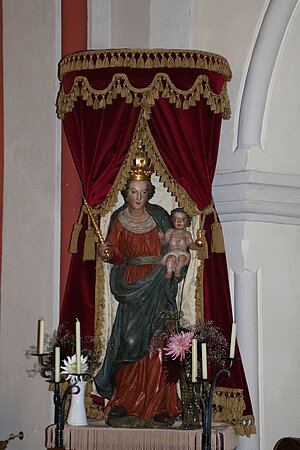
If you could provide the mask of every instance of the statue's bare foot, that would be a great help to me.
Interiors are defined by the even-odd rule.
[[[174,273],[175,275],[175,277],[179,278],[180,276],[180,269],[178,272],[177,269]]]

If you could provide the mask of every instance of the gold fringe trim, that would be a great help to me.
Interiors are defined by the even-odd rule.
[[[125,102],[129,104],[133,103],[134,107],[143,107],[144,111],[144,116],[148,121],[151,111],[151,107],[155,105],[155,101],[161,96],[169,99],[169,103],[173,103],[178,108],[188,109],[200,101],[201,95],[206,101],[206,103],[215,114],[223,113],[223,119],[229,119],[231,115],[230,104],[229,98],[227,92],[227,85],[226,81],[220,94],[214,93],[210,85],[208,75],[198,75],[190,89],[184,90],[177,88],[171,80],[168,74],[159,72],[155,74],[151,83],[147,86],[143,88],[136,88],[132,86],[126,74],[118,73],[113,75],[110,83],[104,90],[97,90],[93,88],[85,76],[75,76],[71,90],[65,94],[62,84],[57,100],[57,114],[59,118],[64,119],[64,114],[73,111],[75,101],[80,97],[90,106],[94,109],[104,109],[116,99],[118,95],[125,99]]]
[[[253,416],[243,416],[243,413],[246,407],[242,389],[238,389],[221,387],[216,387],[213,396],[213,421],[220,422],[228,422],[232,425],[237,435],[244,435],[249,436],[256,433],[255,421]]]
[[[61,81],[65,74],[73,71],[86,70],[90,70],[113,67],[123,67],[147,69],[158,68],[180,68],[203,69],[223,74],[229,82],[233,76],[228,61],[221,55],[209,52],[197,50],[155,49],[108,49],[106,50],[98,50],[78,52],[67,55],[63,57],[59,64],[59,78]]]
[[[204,266],[205,262],[203,260],[197,270],[195,293],[195,307],[196,319],[196,323],[199,323],[204,320],[204,303],[203,284]]]

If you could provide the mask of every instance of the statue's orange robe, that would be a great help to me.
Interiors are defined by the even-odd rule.
[[[125,365],[118,370],[115,376],[115,385],[112,396],[104,411],[107,415],[113,406],[122,405],[126,407],[128,416],[133,415],[148,421],[152,419],[160,412],[167,412],[170,417],[176,417],[181,413],[182,409],[181,403],[178,397],[177,392],[176,384],[166,381],[166,372],[163,368],[162,363],[162,354],[163,350],[161,347],[152,357],[148,351],[146,356],[137,362]],[[121,264],[126,257],[134,257],[144,255],[161,255],[161,246],[156,227],[147,233],[140,234],[136,234],[124,229],[117,218],[113,224],[108,240],[113,247],[115,252],[115,256],[111,263],[116,264]],[[156,266],[152,265],[142,265],[140,266],[127,266],[124,275],[124,282],[129,284],[134,282],[146,275]]]

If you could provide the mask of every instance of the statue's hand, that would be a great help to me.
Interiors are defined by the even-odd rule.
[[[158,235],[160,240],[163,240],[164,238],[164,234],[162,230],[158,229]]]
[[[114,255],[114,251],[110,244],[106,243],[102,244],[101,243],[98,247],[98,252],[100,256],[103,261],[108,262],[111,260]]]

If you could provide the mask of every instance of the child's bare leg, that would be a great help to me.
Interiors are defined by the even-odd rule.
[[[177,260],[177,262],[175,268],[175,276],[178,277],[180,276],[180,272],[182,268],[183,267],[187,264],[188,260],[188,258],[184,255],[180,255]]]
[[[168,279],[170,279],[172,275],[173,270],[176,264],[176,257],[173,255],[169,255],[166,261],[166,270],[167,270],[165,278]]]

